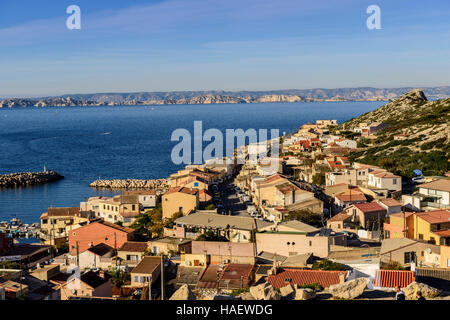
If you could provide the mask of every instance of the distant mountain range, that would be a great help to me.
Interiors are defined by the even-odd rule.
[[[53,97],[29,98],[10,98],[0,100],[0,107],[31,107],[64,106],[139,105],[189,104],[250,103],[279,102],[304,102],[327,101],[386,101],[395,99],[415,88],[410,87],[398,88],[382,88],[360,87],[361,88],[313,89],[295,89],[260,91],[184,91],[162,92],[116,93],[72,94]],[[422,88],[430,100],[442,99],[450,97],[450,86]]]

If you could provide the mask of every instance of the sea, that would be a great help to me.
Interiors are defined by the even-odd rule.
[[[57,182],[41,185],[0,190],[0,221],[8,221],[15,216],[25,223],[39,222],[40,215],[50,207],[74,206],[94,195],[112,196],[121,192],[98,190],[88,187],[91,182],[98,179],[146,179],[165,178],[183,167],[172,162],[171,153],[173,148],[180,141],[171,141],[172,132],[177,129],[185,129],[192,133],[194,129],[194,121],[202,121],[203,132],[211,128],[216,128],[223,132],[227,129],[279,129],[280,134],[293,132],[303,124],[320,119],[336,119],[340,123],[380,107],[384,102],[316,102],[312,103],[270,103],[248,104],[128,106],[17,108],[0,108],[0,174],[32,171],[55,170],[66,178]]]

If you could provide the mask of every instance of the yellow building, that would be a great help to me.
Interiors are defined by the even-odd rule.
[[[441,257],[441,268],[450,268],[450,246],[441,246],[440,259]]]
[[[414,239],[429,241],[428,242],[440,245],[450,245],[450,210],[436,210],[432,211],[420,213],[416,213],[414,219]]]
[[[180,213],[186,215],[195,210],[199,207],[199,191],[195,189],[183,187],[177,187],[171,188],[162,196],[162,204],[163,218],[170,218],[176,213]]]
[[[60,207],[58,208],[49,208],[47,212],[43,213],[40,218],[41,222],[40,237],[44,240],[45,244],[54,245],[62,245],[66,243],[66,239],[70,231],[76,228],[79,223],[88,221],[94,213],[88,212],[82,212],[79,207]]]

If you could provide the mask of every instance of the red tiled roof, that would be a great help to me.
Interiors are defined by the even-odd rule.
[[[335,197],[341,201],[346,202],[353,202],[362,201],[366,201],[367,200],[363,193],[357,193],[355,194],[339,194],[335,196]]]
[[[389,207],[398,206],[402,206],[401,203],[394,199],[390,198],[387,198],[383,199],[379,199],[378,202],[380,202]]]
[[[394,174],[389,172],[382,172],[378,173],[373,173],[374,176],[381,178],[400,178],[400,176]]]
[[[441,190],[445,191],[450,192],[450,179],[439,179],[431,182],[418,185],[418,188],[426,188],[436,190]]]
[[[192,195],[196,195],[198,192],[198,190],[184,187],[180,186],[179,187],[175,187],[169,188],[169,190],[163,195],[168,195],[170,194],[179,192]]]
[[[404,287],[408,286],[411,283],[415,281],[414,272],[412,271],[390,270],[377,270],[373,283],[375,287],[385,287],[392,288],[397,286]]]
[[[138,242],[128,241],[124,243],[123,244],[118,250],[118,251],[137,252],[145,252],[148,247],[148,246],[147,242]]]
[[[363,212],[368,212],[381,211],[385,211],[385,207],[384,209],[382,206],[375,202],[371,202],[369,203],[363,203],[353,204],[353,206],[354,206]]]
[[[285,179],[285,177],[279,174],[275,174],[265,179],[265,183],[270,183],[280,179]]]
[[[450,210],[433,210],[435,211],[430,211],[422,213],[417,213],[417,216],[423,219],[429,223],[431,224],[449,222],[450,220]]]
[[[330,222],[340,221],[344,221],[347,220],[347,219],[352,217],[352,216],[345,213],[346,212],[342,212],[334,216],[327,220]]]
[[[432,233],[434,233],[441,237],[450,237],[450,230],[446,229],[448,230],[443,230],[435,231]]]
[[[334,284],[340,284],[340,275],[344,274],[346,279],[348,275],[348,271],[331,271],[311,270],[289,269],[281,269],[283,270],[275,275],[270,275],[268,279],[269,283],[276,288],[280,288],[287,285],[287,284],[300,285],[319,283],[322,287],[326,288]],[[289,282],[285,280],[291,279],[292,280]]]

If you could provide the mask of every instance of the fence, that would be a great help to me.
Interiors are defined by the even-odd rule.
[[[436,288],[443,290],[450,291],[450,270],[445,269],[425,268],[416,268],[416,277],[418,282],[421,282]]]

